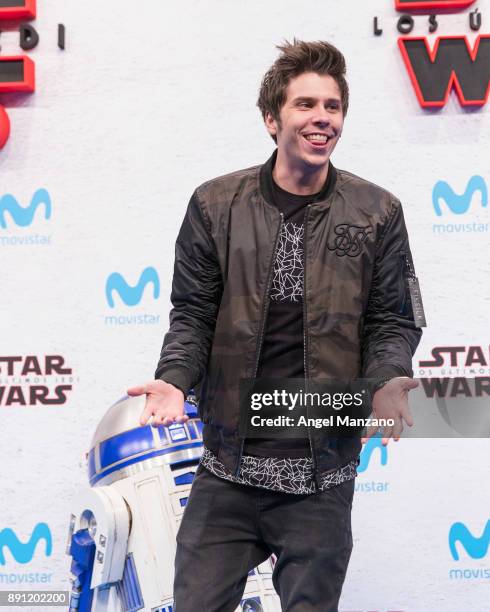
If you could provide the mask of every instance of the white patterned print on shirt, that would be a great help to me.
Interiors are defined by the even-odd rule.
[[[236,483],[259,487],[274,491],[296,494],[311,494],[316,492],[313,476],[313,463],[311,458],[292,458],[258,457],[244,454],[241,459],[240,468],[238,476],[232,475],[210,450],[204,447],[201,464],[216,476]],[[323,491],[356,477],[358,461],[353,460],[334,472],[326,475],[321,478],[319,490]]]
[[[295,224],[291,222],[283,223],[279,237],[270,296],[270,300],[283,301],[287,300],[296,302],[302,298],[303,290],[303,244],[304,226]]]

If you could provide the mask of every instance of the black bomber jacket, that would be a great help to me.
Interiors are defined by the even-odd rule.
[[[264,333],[276,247],[282,221],[281,213],[269,200],[264,185],[265,173],[272,173],[275,154],[265,164],[229,174],[204,183],[192,195],[176,242],[169,331],[165,336],[155,376],[186,391],[195,387],[202,421],[204,443],[232,473],[238,473],[244,438],[239,435],[239,380],[256,377]],[[415,324],[408,282],[415,273],[401,203],[391,193],[346,171],[335,169],[330,163],[329,172],[335,172],[335,184],[326,197],[307,206],[304,224],[304,283],[303,292],[305,377],[322,379],[345,378],[390,378],[396,376],[412,376],[412,357],[423,333]],[[319,429],[309,430],[315,477],[337,469],[359,455],[361,444],[357,438],[328,439]]]

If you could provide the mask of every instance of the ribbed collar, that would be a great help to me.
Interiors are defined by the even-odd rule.
[[[273,180],[272,173],[277,157],[277,149],[275,149],[270,158],[263,165],[260,170],[260,188],[263,196],[269,204],[274,204],[273,188],[274,184]],[[315,197],[312,202],[319,202],[325,200],[332,192],[335,186],[337,178],[337,171],[329,159],[329,167],[326,181],[321,190]]]

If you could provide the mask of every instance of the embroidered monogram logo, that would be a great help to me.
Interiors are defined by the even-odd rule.
[[[372,233],[372,229],[368,226],[363,227],[344,223],[334,227],[335,237],[332,244],[326,243],[329,250],[335,251],[336,255],[342,257],[346,255],[350,257],[357,257],[361,252],[363,243],[365,242],[369,234]]]

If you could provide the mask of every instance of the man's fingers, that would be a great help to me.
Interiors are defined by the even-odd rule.
[[[167,426],[175,422],[179,423],[183,423],[187,421],[189,417],[183,412],[180,402],[169,398],[166,392],[160,389],[161,386],[171,388],[171,385],[167,385],[161,381],[153,381],[153,382],[128,388],[127,392],[129,396],[138,396],[146,394],[146,404],[139,421],[141,426],[146,426],[152,416],[151,425],[157,427],[163,425]]]
[[[391,426],[387,426],[383,428],[382,438],[382,442],[383,446],[384,446],[388,445],[389,439],[392,435],[393,431],[393,427]]]
[[[153,416],[151,425],[155,427],[172,424],[171,423],[171,417],[167,416],[164,412],[158,411],[153,415]]]
[[[189,419],[188,415],[184,415],[186,414],[182,415],[179,415],[175,417],[175,421],[178,423],[185,423]]]
[[[414,423],[414,420],[409,408],[408,403],[404,408],[401,413],[402,417],[409,427],[412,427]]]
[[[371,425],[367,427],[366,434],[365,436],[361,438],[362,445],[363,444],[364,444],[374,435],[375,435],[378,430],[378,428],[374,426]]]
[[[145,426],[147,423],[151,415],[152,414],[147,414],[143,412],[141,416],[140,417],[140,421],[139,419],[140,426]]]
[[[135,386],[128,389],[127,390],[127,394],[130,396],[138,396],[148,392],[147,391],[146,385],[138,385],[140,386]]]
[[[188,414],[176,413],[175,408],[164,407],[160,401],[155,401],[155,399],[147,399],[146,405],[140,417],[140,425],[146,425],[152,416],[152,420],[151,425],[157,427],[162,425],[167,426],[176,423],[184,423],[189,420]]]
[[[397,419],[395,420],[395,424],[393,427],[393,440],[398,441],[403,431],[403,423],[401,419]]]
[[[164,426],[169,426],[173,424],[181,424],[187,422],[190,418],[186,415],[172,415],[158,414],[153,417],[152,425],[157,426],[163,425]]]
[[[140,425],[142,426],[146,425],[150,417],[153,413],[153,409],[149,403],[147,403],[140,417]]]

